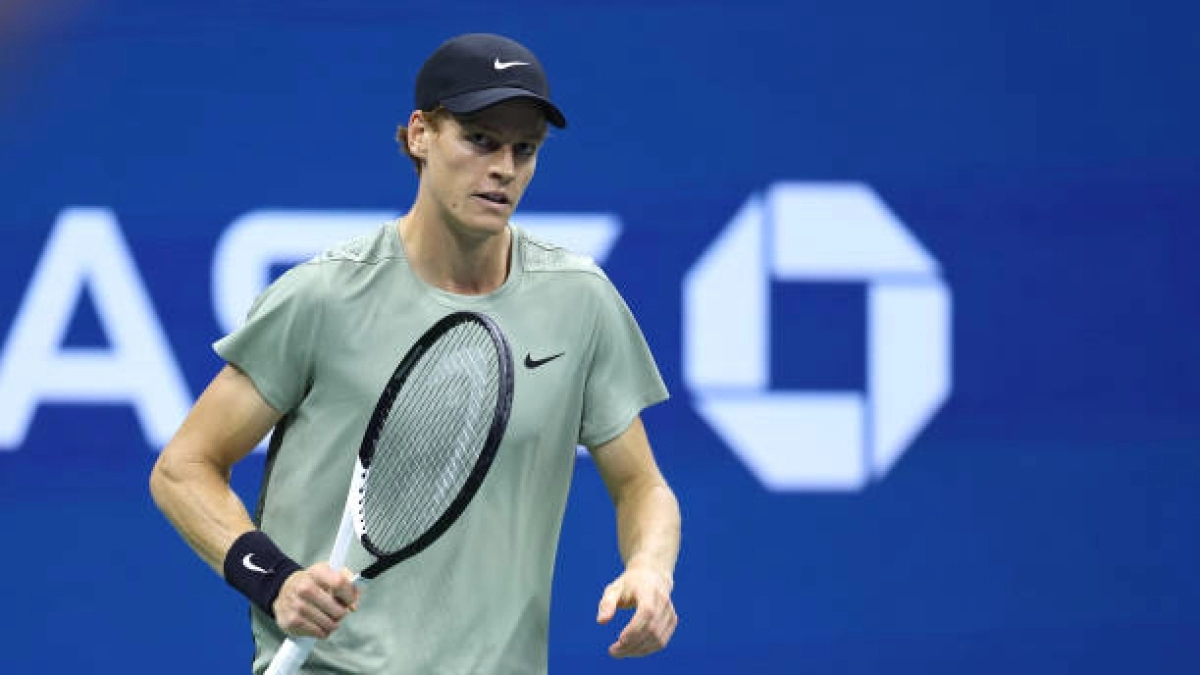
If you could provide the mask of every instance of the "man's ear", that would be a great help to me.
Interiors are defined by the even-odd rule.
[[[413,156],[420,159],[426,159],[431,130],[424,114],[420,111],[413,111],[409,118],[407,138],[409,152]]]

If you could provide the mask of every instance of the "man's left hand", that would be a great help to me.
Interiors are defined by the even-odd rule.
[[[672,581],[667,575],[652,569],[634,567],[627,570],[606,587],[599,605],[597,620],[599,624],[607,624],[614,616],[618,609],[635,609],[634,615],[622,631],[617,641],[609,647],[609,654],[615,658],[638,657],[653,653],[665,647],[675,630],[678,620],[670,595],[672,590]]]

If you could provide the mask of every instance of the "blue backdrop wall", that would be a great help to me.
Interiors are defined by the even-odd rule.
[[[221,243],[265,213],[303,230],[407,208],[416,180],[390,138],[411,107],[412,76],[423,57],[450,34],[479,30],[509,33],[537,51],[572,125],[549,140],[521,211],[568,238],[600,221],[611,246],[594,249],[638,316],[674,397],[645,414],[657,454],[683,505],[686,537],[676,579],[681,626],[669,650],[641,662],[613,663],[604,653],[616,629],[593,624],[600,591],[617,569],[611,509],[590,463],[580,460],[559,552],[551,631],[552,672],[1193,673],[1200,669],[1197,517],[1200,513],[1200,162],[1199,11],[1189,2],[696,2],[458,3],[81,0],[7,0],[0,9],[0,224],[7,260],[0,268],[0,598],[0,669],[10,673],[155,672],[170,655],[189,649],[175,673],[245,672],[251,649],[243,602],[194,557],[152,506],[145,484],[164,431],[221,365],[208,346],[227,329],[221,319],[254,284],[234,275]],[[252,500],[263,465],[256,454],[234,474],[238,491]],[[274,248],[251,261],[274,274],[301,253]],[[737,307],[722,333],[707,318],[712,307]]]

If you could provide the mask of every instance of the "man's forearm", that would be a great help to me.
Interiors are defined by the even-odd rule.
[[[150,487],[156,504],[194,550],[218,573],[222,573],[224,557],[233,541],[254,527],[245,507],[229,484],[232,467],[251,452],[255,446],[278,421],[281,415],[267,404],[248,377],[232,366],[225,366],[204,391],[174,437],[161,452],[151,474]]]
[[[231,543],[241,534],[253,528],[248,512],[221,472],[213,467],[197,463],[160,461],[151,476],[151,491],[156,504],[196,553],[220,575],[225,555]]]
[[[627,568],[637,567],[654,569],[673,582],[673,576],[680,545],[681,531],[681,518],[677,498],[665,483],[656,481],[626,492],[616,505],[619,549]]]

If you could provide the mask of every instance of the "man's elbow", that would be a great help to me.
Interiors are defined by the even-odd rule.
[[[149,481],[150,494],[160,510],[166,510],[188,481],[197,477],[196,471],[201,464],[190,460],[182,453],[180,448],[175,446],[174,440],[163,449],[150,472]]]
[[[164,502],[168,500],[172,485],[176,482],[176,477],[172,475],[173,470],[169,459],[164,448],[164,452],[160,454],[149,475],[149,491],[156,505],[160,510],[164,510]]]

